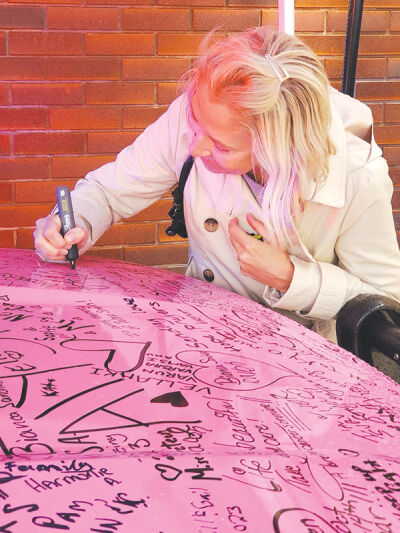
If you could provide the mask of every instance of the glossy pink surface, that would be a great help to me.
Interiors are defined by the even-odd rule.
[[[31,251],[0,249],[0,443],[2,459],[0,466],[0,530],[13,533],[38,531],[174,533],[295,532],[400,532],[400,387],[389,378],[307,329],[249,300],[199,281],[154,268],[90,258],[80,259],[74,272],[68,265],[43,264]]]

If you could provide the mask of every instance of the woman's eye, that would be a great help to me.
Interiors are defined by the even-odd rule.
[[[228,153],[231,151],[228,149],[220,147],[217,145],[215,145],[215,147],[216,151],[217,151],[221,153]]]

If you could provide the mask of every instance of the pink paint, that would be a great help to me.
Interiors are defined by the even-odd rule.
[[[0,253],[0,441],[2,460],[0,467],[0,530],[13,532],[54,531],[104,531],[152,533],[273,532],[397,532],[400,515],[400,386],[384,375],[300,325],[245,298],[171,272],[115,261],[81,258],[75,271],[67,265],[41,263],[31,251],[3,249]]]

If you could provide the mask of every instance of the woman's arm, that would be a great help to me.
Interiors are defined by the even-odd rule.
[[[66,234],[66,239],[60,239],[58,227],[51,216],[38,220],[35,235],[35,247],[46,260],[59,260],[60,254],[64,253],[66,246],[78,241],[83,252],[93,245],[108,228],[122,218],[130,217],[146,208],[168,191],[177,180],[176,174],[179,167],[183,162],[187,154],[186,137],[186,98],[182,96],[174,101],[163,115],[146,129],[132,144],[121,151],[114,162],[109,163],[89,173],[79,181],[71,194],[77,227],[83,229],[83,234],[76,231],[70,235]]]
[[[396,237],[391,205],[392,183],[384,165],[377,164],[366,168],[355,170],[352,183],[363,182],[362,187],[354,193],[347,207],[335,244],[335,251],[337,258],[337,265],[320,261],[312,263],[290,256],[295,268],[291,285],[286,293],[272,305],[279,308],[291,310],[310,318],[319,319],[332,319],[344,304],[353,297],[364,293],[385,295],[400,301],[400,253]],[[310,291],[318,289],[312,306],[308,309],[304,307]]]

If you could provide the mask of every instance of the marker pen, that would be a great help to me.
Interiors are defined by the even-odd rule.
[[[264,240],[262,236],[262,235],[254,233],[248,233],[248,235],[254,237],[254,238],[263,242]]]
[[[71,229],[75,227],[75,224],[73,210],[69,188],[65,186],[61,186],[56,188],[56,194],[58,209],[58,214],[61,220],[61,235],[63,236]],[[76,261],[79,256],[77,244],[73,244],[68,251],[66,257],[66,261],[69,261],[72,269],[74,269],[76,265]]]

